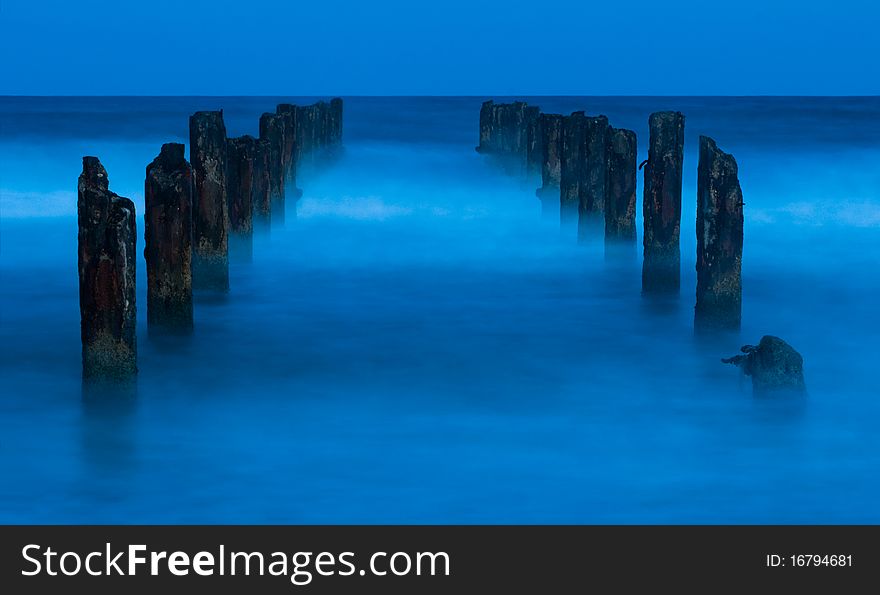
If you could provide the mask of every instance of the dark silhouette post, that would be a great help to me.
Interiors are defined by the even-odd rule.
[[[645,166],[643,207],[644,221],[644,253],[642,283],[643,293],[678,293],[680,286],[680,233],[683,150],[684,144],[684,116],[679,112],[659,112],[651,115],[649,119],[650,134],[648,159]]]
[[[636,204],[637,164],[637,139],[634,131],[622,129],[610,128],[608,147],[607,191],[605,206],[605,238],[606,246],[621,245],[635,246],[636,240],[635,214]]]
[[[192,228],[193,174],[191,166],[184,157],[185,148],[183,144],[169,143],[163,145],[159,154],[146,168],[145,193],[144,233],[145,245],[144,253],[147,275],[147,310],[148,324],[151,330],[157,329],[186,332],[193,328],[192,273]]]
[[[205,111],[194,114],[190,119],[190,159],[193,171],[194,185],[193,220],[193,282],[195,288],[225,291],[229,289],[228,258],[228,212],[226,179],[227,157],[226,131],[222,111]]]
[[[135,210],[133,202],[110,191],[107,173],[97,157],[83,157],[83,170],[78,181],[78,261],[83,373],[85,378],[103,378],[124,379],[137,373],[136,316],[136,233]]]
[[[695,318],[695,328],[718,328],[735,330],[740,328],[742,301],[742,283],[741,278],[743,239],[743,197],[738,178],[738,166],[733,156],[720,150],[712,138],[700,136],[698,175],[696,229],[697,237],[697,284]]]

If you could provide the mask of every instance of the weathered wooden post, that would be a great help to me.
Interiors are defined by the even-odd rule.
[[[583,146],[580,153],[582,162],[580,168],[581,179],[579,185],[578,234],[579,241],[586,241],[597,239],[603,234],[605,222],[605,205],[607,190],[607,159],[609,126],[607,117],[602,116],[584,118]]]
[[[478,145],[475,150],[479,153],[484,154],[489,154],[495,151],[496,147],[496,121],[495,117],[496,113],[494,101],[490,100],[482,102],[479,119],[479,140]]]
[[[586,130],[586,117],[583,111],[579,111],[563,118],[562,131],[562,146],[560,184],[560,221],[563,228],[567,229],[577,224],[581,194],[580,187],[583,176],[582,170],[583,162],[582,155]]]
[[[712,328],[739,329],[741,320],[742,296],[741,276],[743,241],[743,197],[738,178],[738,166],[733,156],[720,150],[713,139],[701,135],[699,150],[696,229],[697,235],[697,283],[695,317],[695,328]]]
[[[267,139],[261,138],[255,140],[253,183],[253,214],[255,228],[266,230],[271,222],[270,163],[270,144]]]
[[[649,119],[650,134],[648,159],[645,168],[645,179],[643,203],[644,225],[644,253],[642,283],[643,293],[678,293],[680,286],[680,230],[683,150],[684,144],[684,116],[679,112],[659,112],[651,115]]]
[[[241,235],[249,235],[253,232],[254,190],[254,178],[256,146],[256,141],[252,136],[247,135],[240,137],[228,139],[228,191],[230,232]]]
[[[253,251],[254,185],[254,177],[256,141],[252,136],[246,135],[241,137],[228,139],[228,206],[230,223],[229,250],[238,262],[251,262]]]
[[[260,138],[268,142],[269,154],[269,183],[272,217],[273,222],[283,222],[285,214],[285,189],[283,168],[284,140],[284,116],[265,112],[260,119]]]
[[[636,241],[635,212],[636,206],[637,162],[637,140],[635,132],[623,129],[611,128],[609,133],[608,148],[607,192],[605,206],[605,239],[606,245],[622,244],[634,246]]]
[[[536,106],[525,106],[523,113],[524,121],[522,125],[525,131],[525,144],[526,174],[530,176],[537,175],[541,175],[542,171],[543,153],[543,133],[541,129],[541,117],[540,108]]]
[[[297,161],[297,152],[296,121],[297,106],[290,104],[278,104],[275,113],[282,116],[283,139],[282,158],[282,169],[284,173],[284,179],[287,184],[295,187],[296,183]]]
[[[332,158],[338,158],[342,151],[343,127],[343,100],[340,98],[333,98],[330,102],[331,122],[332,120],[331,132]]]
[[[560,205],[560,188],[563,122],[565,118],[559,114],[540,114],[541,123],[539,127],[542,137],[541,147],[542,151],[541,169],[542,185],[536,192],[542,204],[542,213],[547,216],[557,213]]]
[[[110,191],[107,173],[97,157],[83,157],[83,170],[78,181],[78,261],[83,373],[86,378],[125,378],[137,373],[136,308],[136,233],[135,210],[133,202]]]
[[[168,143],[163,145],[159,154],[146,168],[145,193],[145,243],[144,256],[146,261],[147,283],[147,314],[149,329],[168,331],[190,331],[193,325],[192,272],[192,229],[193,175],[192,168],[185,158],[184,144]]]
[[[190,119],[190,159],[193,171],[194,187],[193,218],[193,288],[226,291],[229,287],[228,262],[228,212],[226,179],[227,159],[226,131],[222,111],[205,111],[195,113]]]

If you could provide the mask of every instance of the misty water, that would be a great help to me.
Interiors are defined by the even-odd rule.
[[[143,171],[165,141],[188,142],[188,116],[195,110],[224,108],[229,135],[256,134],[259,114],[281,101],[312,103],[312,98],[0,98],[0,523],[880,523],[880,395],[877,387],[880,269],[880,99],[722,98],[525,98],[552,113],[584,109],[639,133],[639,162],[646,157],[648,114],[666,108],[686,113],[681,295],[672,300],[646,300],[640,295],[640,244],[631,254],[606,259],[601,242],[580,246],[552,220],[542,220],[535,182],[505,176],[474,151],[481,98],[345,98],[344,157],[333,166],[299,181],[305,195],[269,233],[255,236],[252,261],[232,256],[230,293],[196,295],[195,332],[190,338],[154,338],[147,334],[143,240]],[[85,154],[99,156],[109,172],[111,190],[134,199],[138,209],[138,379],[125,390],[82,387],[76,257],[76,180]],[[697,135],[707,134],[738,159],[745,203],[742,331],[704,339],[693,336]],[[718,361],[768,333],[781,336],[803,353],[809,395],[757,398],[739,371]]]

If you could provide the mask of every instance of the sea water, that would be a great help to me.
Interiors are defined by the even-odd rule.
[[[475,152],[480,98],[345,98],[344,156],[332,166],[298,180],[305,194],[269,232],[255,235],[252,259],[232,257],[229,294],[196,294],[194,335],[161,339],[147,334],[143,241],[143,171],[164,142],[188,142],[188,117],[193,111],[223,108],[229,135],[257,134],[258,116],[283,101],[310,103],[314,98],[4,98],[0,108],[0,523],[880,523],[880,392],[877,387],[880,270],[880,98],[524,98],[548,112],[606,114],[613,125],[637,131],[640,161],[646,158],[648,114],[667,108],[686,113],[680,296],[658,302],[641,297],[640,244],[629,253],[606,259],[601,242],[580,245],[552,219],[542,219],[534,181],[508,177]],[[83,155],[98,155],[108,170],[111,190],[134,200],[138,210],[138,376],[127,388],[99,390],[82,385],[78,312],[76,186]],[[709,134],[738,161],[745,204],[742,332],[702,338],[693,336],[697,138]],[[719,361],[766,334],[780,335],[804,355],[808,395],[757,398],[738,370]]]

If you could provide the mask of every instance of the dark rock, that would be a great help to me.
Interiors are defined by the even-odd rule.
[[[632,244],[636,243],[635,211],[636,207],[637,141],[635,132],[623,129],[610,128],[608,147],[607,191],[605,207],[605,243],[621,243]]]
[[[151,329],[156,328],[185,331],[191,330],[193,325],[192,278],[192,228],[193,174],[191,166],[184,157],[185,148],[183,144],[169,143],[163,145],[159,154],[146,168],[144,230],[147,282],[147,305],[148,323]]]
[[[651,115],[649,119],[650,134],[648,159],[645,165],[643,205],[644,225],[644,252],[642,284],[645,293],[678,293],[680,286],[680,232],[683,149],[684,145],[684,116],[679,112],[659,112]]]
[[[698,175],[696,232],[697,236],[697,283],[695,321],[697,328],[718,328],[739,329],[741,320],[742,296],[741,274],[743,242],[743,197],[738,178],[738,168],[734,157],[718,149],[714,140],[701,135],[700,140]]]
[[[228,210],[226,177],[227,159],[226,131],[222,111],[196,112],[190,119],[190,154],[194,183],[193,208],[193,288],[225,291],[229,288],[228,265]]]
[[[85,377],[114,378],[125,378],[137,372],[136,316],[136,232],[135,209],[133,202],[110,191],[107,173],[97,157],[83,157],[83,171],[78,180],[78,260],[83,371]]]
[[[607,117],[602,116],[584,118],[585,129],[583,139],[584,144],[580,152],[581,160],[579,171],[581,178],[579,185],[579,203],[578,236],[580,240],[589,240],[601,235],[604,231],[605,221],[605,205],[607,190],[608,156],[608,142],[609,126]]]
[[[253,230],[254,192],[254,178],[256,147],[256,139],[248,135],[228,139],[228,193],[230,230],[234,233],[246,235],[251,234]]]
[[[541,147],[542,151],[542,161],[541,165],[542,185],[536,192],[542,203],[542,210],[545,215],[555,213],[559,207],[560,199],[561,159],[563,126],[564,116],[557,114],[540,114],[541,123],[539,128],[542,135]]]
[[[495,118],[494,101],[489,100],[482,103],[479,118],[479,141],[475,151],[482,154],[489,154],[495,152],[496,136],[496,125]]]
[[[283,158],[284,148],[284,116],[265,112],[260,119],[260,138],[268,142],[269,152],[269,184],[272,215],[273,221],[283,222],[284,218],[285,201],[284,166]]]
[[[267,227],[271,220],[270,164],[270,142],[266,139],[255,139],[255,146],[253,180],[253,212],[255,226]]]
[[[805,391],[806,387],[803,374],[803,358],[796,350],[783,340],[776,336],[763,336],[758,346],[747,345],[740,348],[744,355],[739,355],[729,358],[721,359],[723,363],[732,364],[740,367],[744,373],[752,378],[753,390],[757,393],[763,393],[782,390]]]

